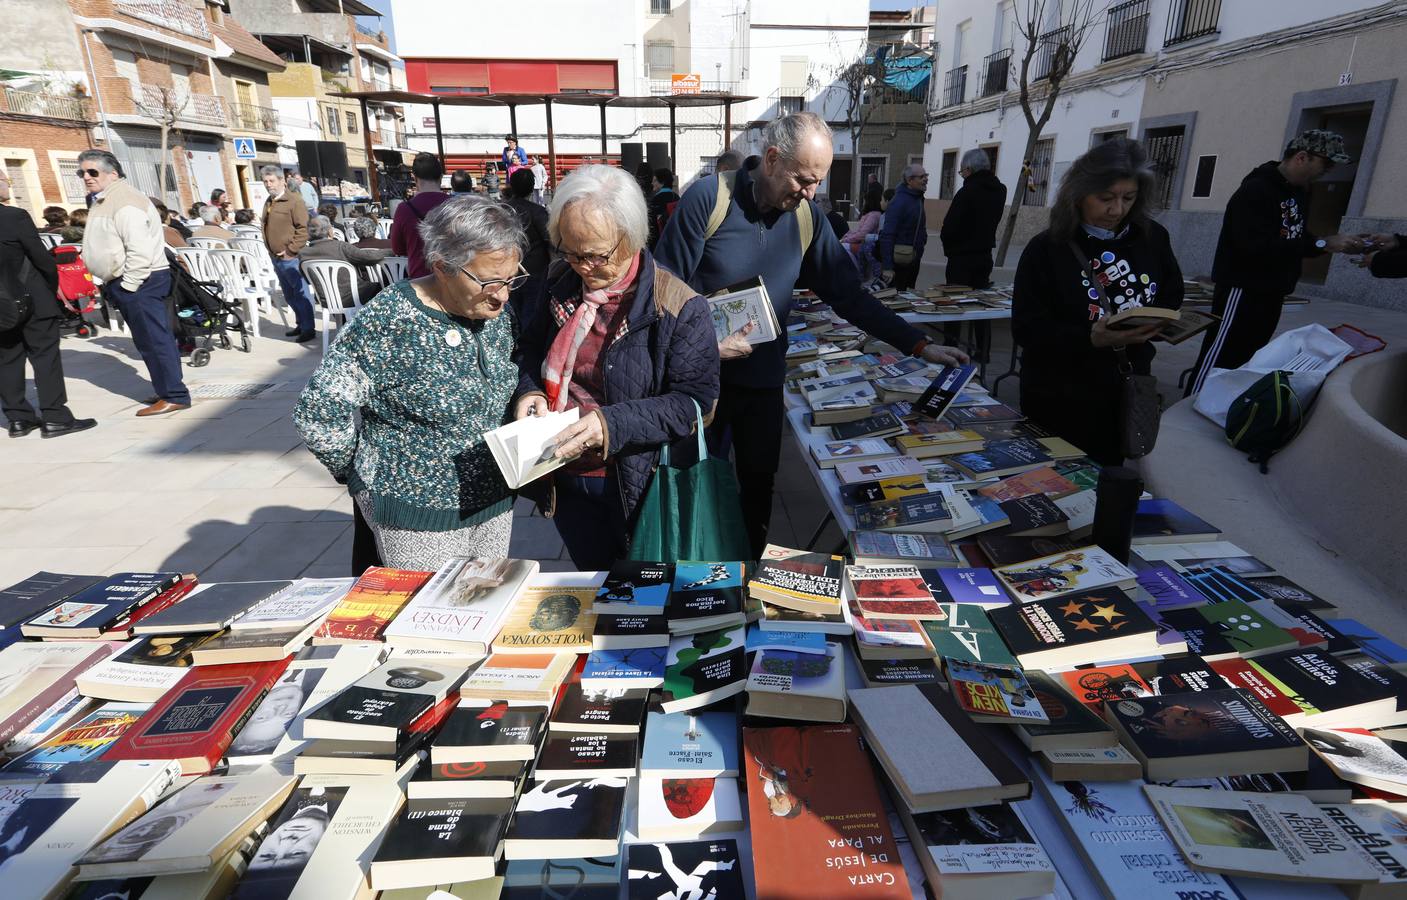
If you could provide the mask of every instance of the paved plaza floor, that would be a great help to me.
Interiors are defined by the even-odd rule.
[[[150,391],[144,369],[126,332],[102,331],[93,339],[64,338],[63,353],[71,406],[77,415],[97,417],[98,428],[59,439],[42,440],[37,432],[22,439],[0,439],[0,584],[9,584],[42,569],[84,573],[181,569],[209,581],[347,575],[350,569],[351,507],[347,493],[303,447],[290,419],[291,409],[321,355],[319,340],[301,346],[281,337],[286,326],[276,316],[266,320],[252,353],[216,351],[208,367],[184,369],[196,401],[189,411],[143,420],[133,415]],[[825,513],[824,503],[788,439],[777,481],[771,540],[792,547],[807,541]],[[1389,338],[1407,338],[1407,315],[1335,303],[1287,307],[1282,329],[1312,321],[1349,322]],[[542,560],[547,570],[571,569],[553,525],[520,501],[514,524],[512,555]],[[1156,371],[1172,397],[1178,373],[1192,364],[1196,341],[1159,353]],[[996,323],[989,381],[1006,368],[1010,355],[1009,328]],[[832,524],[821,535],[818,547],[835,547],[842,537]],[[1014,404],[1018,385],[1013,377],[1002,383],[998,396]],[[942,271],[926,265],[930,280]]]

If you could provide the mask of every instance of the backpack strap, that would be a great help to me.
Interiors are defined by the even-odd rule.
[[[804,199],[796,210],[802,257],[806,254],[814,238],[814,216],[811,201]]]
[[[718,231],[726,218],[735,183],[736,170],[719,174],[716,199],[705,228],[704,238],[705,242]],[[814,216],[810,201],[804,201],[796,210],[801,250],[802,255],[805,255],[814,239]]]

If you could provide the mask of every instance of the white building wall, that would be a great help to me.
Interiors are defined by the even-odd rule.
[[[296,167],[298,160],[295,142],[299,140],[323,140],[324,136],[318,103],[314,98],[282,97],[271,97],[272,106],[278,113],[282,137],[278,149],[280,163],[287,167]]]

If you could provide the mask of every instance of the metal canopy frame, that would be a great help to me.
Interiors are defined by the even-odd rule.
[[[548,188],[555,188],[556,170],[555,137],[552,116],[552,105],[595,106],[600,109],[601,153],[607,154],[607,108],[668,108],[669,116],[671,162],[677,166],[676,109],[724,106],[724,145],[730,143],[732,126],[731,111],[732,105],[756,99],[755,97],[721,92],[705,92],[694,94],[637,96],[585,93],[563,94],[432,94],[397,91],[361,91],[341,92],[338,96],[359,100],[362,113],[365,150],[369,163],[373,158],[367,111],[368,103],[429,104],[434,113],[437,154],[443,163],[445,155],[440,113],[440,106],[502,106],[508,108],[511,134],[518,133],[516,111],[519,106],[545,106],[549,162],[548,171]],[[374,164],[369,164],[368,173],[372,197],[379,197],[379,186]]]

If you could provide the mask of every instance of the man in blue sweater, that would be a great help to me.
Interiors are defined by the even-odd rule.
[[[681,198],[656,247],[655,259],[705,296],[761,276],[781,324],[788,322],[794,287],[810,288],[845,320],[902,351],[944,365],[968,361],[960,350],[935,345],[862,289],[856,267],[824,220],[812,198],[829,171],[833,156],[832,133],[822,118],[805,111],[776,119],[766,127],[762,156],[748,159],[721,195],[718,174],[696,181]],[[760,556],[766,542],[784,418],[783,395],[786,337],[751,347],[746,340],[750,325],[721,342],[721,394],[711,428],[715,437],[730,433],[742,498],[742,509],[754,558]],[[713,214],[722,197],[726,202],[726,214],[719,223]]]

